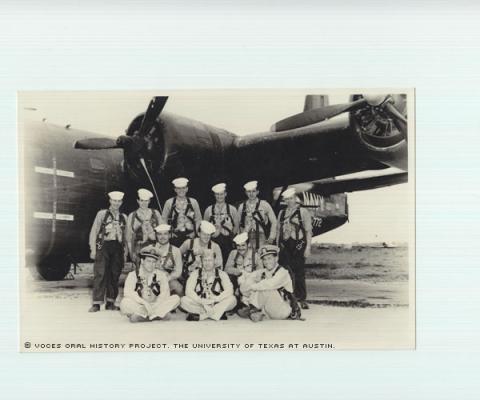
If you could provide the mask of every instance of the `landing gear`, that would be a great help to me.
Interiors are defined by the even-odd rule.
[[[40,276],[44,279],[48,281],[63,280],[70,270],[72,261],[69,255],[49,255],[37,264],[37,270]]]

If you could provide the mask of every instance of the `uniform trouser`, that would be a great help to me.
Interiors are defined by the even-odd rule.
[[[256,291],[251,294],[249,298],[249,303],[259,309],[262,310],[265,315],[271,319],[284,319],[288,318],[291,312],[291,307],[288,301],[283,298],[277,290],[268,290],[264,291]]]
[[[119,278],[124,266],[124,253],[123,244],[116,241],[104,241],[102,248],[97,250],[94,265],[93,294],[93,304],[103,304],[105,299],[108,302],[115,302],[119,290],[118,287]]]
[[[221,234],[216,237],[212,238],[213,241],[218,244],[221,250],[223,261],[224,265],[225,264],[231,251],[233,248],[232,242],[232,238],[230,236],[226,236]]]
[[[213,319],[218,321],[222,316],[226,312],[231,310],[235,307],[237,302],[236,298],[232,295],[214,304],[212,308],[208,311],[203,305],[187,296],[182,297],[181,302],[181,307],[186,311],[193,314],[198,314],[201,320],[209,318]]]
[[[300,301],[305,301],[307,294],[305,276],[305,259],[304,255],[305,245],[302,245],[298,250],[297,245],[298,242],[292,239],[288,239],[280,244],[279,264],[289,269],[292,278],[294,289],[294,296]]]
[[[164,318],[168,313],[177,308],[180,303],[180,298],[176,295],[172,295],[164,299],[158,299],[153,303],[151,303],[152,307],[152,311],[150,314],[147,310],[144,305],[141,304],[132,299],[128,298],[123,298],[120,304],[120,310],[123,315],[129,316],[135,314],[146,318],[150,317],[152,319],[157,317]]]

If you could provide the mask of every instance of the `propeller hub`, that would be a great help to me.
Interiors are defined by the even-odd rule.
[[[363,95],[363,97],[370,106],[377,107],[383,104],[389,97],[389,95]]]

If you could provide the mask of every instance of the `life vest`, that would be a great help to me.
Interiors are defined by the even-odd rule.
[[[142,293],[146,283],[144,278],[140,277],[139,272],[135,271],[137,279],[137,281],[135,287],[135,292],[141,297],[142,297]],[[160,294],[160,285],[157,280],[156,275],[154,272],[151,284],[146,287],[149,287],[154,295],[157,296]]]
[[[252,213],[252,218],[255,222],[256,226],[255,232],[256,248],[257,250],[259,247],[259,228],[260,226],[267,237],[270,233],[271,222],[269,221],[266,223],[263,219],[259,209],[260,204],[261,200],[257,198],[257,202],[255,208],[255,209]],[[245,201],[242,206],[242,210],[240,224],[240,229],[245,228],[245,222],[247,214],[247,201]]]
[[[234,260],[234,264],[236,268],[239,259],[241,256],[244,260],[247,258],[248,254],[248,250],[247,249],[247,254],[244,256],[239,253],[237,249],[236,252],[236,254]],[[252,266],[252,271],[254,271],[256,270],[256,266],[254,262],[254,257],[252,260],[251,268]],[[243,269],[244,269],[245,263],[244,261],[243,265]],[[252,249],[252,251],[252,256],[254,253]]]
[[[138,214],[138,210],[136,210],[133,215],[132,222],[132,228],[134,232],[135,241],[137,242],[141,242],[143,241],[143,237],[142,226],[145,221],[140,218]],[[154,228],[159,225],[159,221],[157,217],[156,213],[154,209],[150,209],[151,211],[150,223],[152,227],[153,228]],[[135,220],[136,220],[141,224],[135,229],[133,229],[133,225]]]
[[[196,239],[190,239],[190,242],[189,247],[185,253],[183,255],[183,275],[188,278],[189,273],[189,269],[196,261],[196,257],[194,251],[194,240]],[[211,249],[212,245],[212,241],[210,240],[207,246],[208,249]]]
[[[179,213],[176,208],[177,197],[173,197],[172,205],[168,217],[168,224],[172,226],[175,231],[177,229]],[[187,197],[187,204],[184,215],[191,223],[194,229],[188,230],[186,229],[185,233],[190,234],[195,231],[195,218],[188,216],[189,211],[195,212],[190,197]]]
[[[115,218],[111,211],[107,209],[103,218],[101,226],[96,238],[96,247],[99,251],[103,246],[106,233],[106,226],[115,220]],[[125,216],[121,213],[119,213],[119,219],[120,227],[122,231],[122,238],[123,236],[124,230],[127,222]]]
[[[172,249],[172,245],[169,243],[168,251],[166,256],[163,259],[162,265],[160,265],[160,269],[169,273],[175,268],[175,261],[173,255]],[[167,268],[168,262],[171,261],[172,268]]]
[[[215,277],[210,289],[211,293],[216,296],[220,295],[224,290],[219,273],[218,268],[215,268]],[[198,296],[202,298],[206,298],[207,294],[203,286],[202,277],[202,269],[199,269],[197,280],[195,287],[195,292]]]
[[[306,239],[306,230],[305,230],[301,214],[300,208],[298,206],[295,211],[292,213],[288,219],[290,224],[295,228],[295,241],[304,243]],[[280,211],[279,217],[280,223],[280,228],[279,241],[280,243],[284,241],[284,225],[287,219],[286,214],[286,210],[284,209]],[[299,239],[299,232],[302,232],[303,235],[303,239]],[[293,221],[295,217],[298,217],[298,223]]]
[[[233,229],[228,228],[225,224],[225,220],[223,219],[221,223],[220,222],[221,228],[225,229],[228,233],[228,237],[232,237],[233,235]],[[210,207],[212,207],[212,213],[209,220],[212,224],[215,224],[215,222],[217,214],[215,214],[215,204],[214,204]],[[226,208],[227,214],[231,221],[233,226],[233,218],[231,212],[230,205],[226,203]]]

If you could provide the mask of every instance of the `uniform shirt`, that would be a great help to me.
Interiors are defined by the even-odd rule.
[[[210,205],[205,211],[204,216],[204,220],[208,221],[215,225],[216,231],[213,235],[213,237],[217,237],[221,234],[225,236],[230,236],[236,234],[236,231],[235,227],[237,219],[237,212],[236,208],[229,204],[225,203],[221,204],[215,203],[214,205]]]
[[[191,244],[191,240],[193,240],[193,253],[195,257],[195,261],[193,265],[189,268],[190,272],[197,268],[201,267],[201,261],[200,257],[203,252],[203,249],[208,248],[208,245],[204,245],[200,240],[200,238],[193,238],[195,239],[188,239],[184,241],[180,248],[180,252],[183,256],[190,248]],[[220,247],[216,242],[210,241],[210,247],[215,254],[215,267],[223,269],[223,259]]]
[[[164,272],[157,270],[155,270],[151,273],[146,272],[141,266],[138,273],[143,286],[142,298],[135,290],[137,282],[137,275],[135,271],[130,272],[125,280],[124,289],[124,297],[134,300],[136,302],[141,304],[145,301],[151,303],[155,301],[162,300],[170,296],[170,292],[168,278]],[[160,294],[157,296],[153,295],[147,288],[152,284],[154,274],[160,287]]]
[[[281,236],[285,240],[291,238],[297,241],[302,239],[306,239],[301,229],[298,229],[298,235],[296,227],[304,226],[303,227],[308,237],[312,235],[312,221],[311,214],[304,208],[298,206],[294,208],[286,208],[279,213],[278,221],[277,236],[279,241]],[[297,210],[299,210],[302,222],[300,225],[300,220],[298,216]]]
[[[177,196],[175,203],[175,209],[178,214],[176,226],[172,226],[174,231],[183,231],[187,230],[195,232],[200,223],[202,218],[201,212],[198,203],[194,198],[188,197],[192,206],[193,210],[191,208],[187,211],[188,204],[187,197],[180,199]],[[166,223],[170,223],[169,219],[172,209],[173,202],[175,198],[174,197],[167,200],[164,206],[162,217]],[[190,218],[195,221],[195,225],[192,225]],[[172,217],[176,214],[173,212]]]
[[[98,211],[92,226],[89,237],[89,242],[90,250],[96,249],[96,243],[97,237],[100,231],[107,212],[108,210],[113,216],[113,220],[111,216],[109,216],[106,221],[105,230],[104,241],[111,241],[118,240],[121,244],[125,239],[125,228],[122,232],[119,222],[121,222],[120,218],[121,215],[124,222],[126,219],[126,215],[119,212],[114,212],[111,210],[105,209]]]
[[[203,292],[205,295],[206,299],[211,300],[213,299],[215,302],[219,302],[224,299],[228,297],[233,296],[233,286],[227,273],[223,272],[225,271],[218,270],[219,277],[224,290],[218,295],[214,295],[211,291],[211,287],[215,279],[215,271],[212,271],[208,277],[203,269],[202,274],[202,282]],[[186,284],[185,295],[191,299],[199,303],[202,303],[203,299],[195,292],[195,288],[197,284],[199,273],[199,269],[193,271],[188,279]]]
[[[149,240],[155,241],[155,233],[154,228],[160,224],[164,223],[161,215],[159,211],[151,208],[144,209],[138,208],[137,210],[129,214],[127,221],[126,239],[131,247],[136,239],[136,233],[139,229],[142,233],[140,242],[146,242]],[[136,213],[137,217],[133,218]]]
[[[159,256],[156,266],[157,269],[162,271],[166,273],[169,280],[173,280],[179,278],[182,272],[182,259],[180,249],[175,246],[169,244],[161,245],[157,242],[154,246]],[[170,245],[173,258],[173,261],[168,255]]]
[[[249,247],[243,255],[239,253],[237,249],[232,250],[229,255],[228,259],[225,266],[225,272],[232,275],[238,276],[245,272],[249,273],[256,269],[260,262],[259,254],[255,254],[255,268],[252,268],[252,249]]]
[[[258,211],[264,223],[267,224],[269,221],[271,225],[270,232],[270,238],[274,240],[277,228],[277,221],[274,213],[272,208],[269,203],[263,200],[257,199],[253,202],[247,201],[242,203],[239,207],[237,215],[237,228],[238,233],[248,232],[252,230],[255,231],[257,226],[257,224],[253,217],[253,213],[255,212],[257,206],[257,202],[259,202]],[[244,223],[242,227],[242,220],[243,210],[246,203],[246,213]],[[258,227],[259,231],[265,233],[261,225],[259,223]]]
[[[254,272],[254,279],[256,282],[251,285],[249,289],[255,291],[274,290],[282,288],[286,289],[288,292],[293,293],[293,286],[290,274],[286,269],[278,265],[270,271],[265,268]]]

